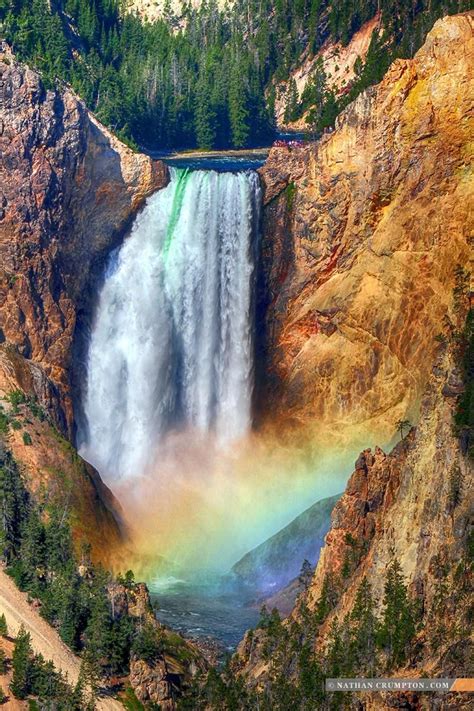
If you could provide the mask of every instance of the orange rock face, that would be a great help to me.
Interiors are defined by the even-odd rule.
[[[15,345],[21,354],[41,365],[58,392],[57,421],[64,429],[71,432],[73,420],[69,368],[78,312],[87,304],[89,278],[122,234],[131,216],[151,193],[168,182],[167,167],[145,156],[134,153],[115,138],[89,114],[83,103],[71,91],[55,92],[45,90],[37,73],[15,62],[11,55],[0,54],[0,73],[3,99],[0,117],[0,151],[2,156],[0,182],[0,339]]]
[[[298,422],[317,417],[329,428],[343,429],[350,421],[370,423],[371,431],[388,435],[396,417],[419,408],[418,425],[387,455],[379,447],[362,451],[344,494],[334,508],[331,525],[313,579],[284,625],[289,632],[297,620],[319,660],[328,649],[336,620],[343,625],[354,608],[357,592],[364,578],[369,582],[376,614],[382,613],[387,570],[397,559],[411,600],[416,601],[417,633],[404,668],[389,670],[392,676],[471,676],[472,646],[470,599],[472,592],[471,554],[474,468],[453,430],[453,416],[462,386],[455,338],[440,344],[433,336],[462,328],[465,312],[453,306],[453,273],[456,263],[469,266],[473,187],[469,148],[473,133],[470,117],[473,95],[473,16],[465,15],[439,20],[413,62],[396,62],[381,85],[362,96],[340,117],[336,130],[315,147],[286,154],[275,150],[262,176],[268,191],[265,244],[270,245],[269,226],[291,196],[293,237],[289,244],[276,232],[278,249],[264,256],[274,267],[267,272],[271,295],[267,308],[268,355],[275,378],[267,382],[268,396],[277,408],[287,407]],[[265,652],[270,634],[261,629],[243,639],[232,666],[250,688],[269,691],[282,673],[291,681],[297,677],[297,652],[269,658]],[[433,698],[395,694],[364,694],[360,701],[366,709],[432,708]],[[468,708],[472,701],[464,695],[436,698],[439,709]],[[302,159],[305,168],[295,187],[276,197],[272,190],[278,180],[291,186]],[[321,618],[318,605],[325,597],[331,601]]]
[[[37,503],[42,506],[46,501],[53,502],[69,515],[74,539],[79,550],[81,542],[91,543],[93,560],[115,564],[118,551],[126,544],[126,532],[120,505],[92,467],[79,457],[73,446],[65,439],[53,425],[47,411],[54,412],[61,406],[53,387],[39,365],[26,360],[11,347],[2,345],[0,349],[0,388],[1,414],[8,419],[9,425],[2,434],[2,446],[10,451],[22,474],[25,485]],[[23,401],[15,408],[8,400],[13,392],[24,393]],[[41,401],[47,406],[43,408],[37,404]]]
[[[260,399],[263,416],[271,411],[288,423],[336,433],[341,443],[387,442],[394,434],[396,421],[403,417],[416,418],[443,321],[451,307],[455,265],[468,265],[474,224],[472,209],[472,105],[474,97],[474,42],[472,13],[439,20],[413,60],[396,60],[380,85],[365,92],[339,116],[335,130],[316,143],[299,149],[274,148],[261,172],[266,200],[263,240],[261,350],[266,383]]]

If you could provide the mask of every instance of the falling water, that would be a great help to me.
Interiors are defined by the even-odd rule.
[[[81,453],[109,479],[142,475],[151,467],[161,443],[169,430],[187,428],[200,433],[214,432],[219,442],[226,443],[244,435],[250,427],[253,378],[253,298],[255,274],[256,233],[260,196],[258,176],[254,172],[224,173],[173,169],[169,186],[152,196],[136,219],[130,235],[111,262],[100,296],[89,347],[87,386],[84,403],[86,422]]]

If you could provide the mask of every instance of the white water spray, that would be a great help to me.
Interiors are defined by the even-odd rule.
[[[161,442],[169,430],[188,428],[201,433],[215,432],[219,442],[227,443],[244,435],[251,426],[251,403],[253,384],[253,347],[256,234],[260,197],[258,176],[251,172],[233,174],[210,171],[173,170],[169,186],[152,196],[136,220],[130,235],[112,262],[101,292],[89,347],[87,387],[84,404],[86,431],[80,434],[82,441],[81,454],[109,480],[146,474],[151,469]]]

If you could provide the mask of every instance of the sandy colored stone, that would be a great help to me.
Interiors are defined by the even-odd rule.
[[[407,417],[415,421],[445,318],[451,316],[454,269],[458,263],[468,267],[472,258],[473,212],[473,160],[474,42],[472,13],[439,20],[413,60],[396,60],[380,84],[363,93],[338,118],[336,128],[316,143],[299,149],[274,148],[261,172],[266,202],[262,251],[261,371],[266,379],[260,400],[263,419],[268,411],[287,426],[308,427],[315,437],[329,430],[342,446],[372,442],[386,443],[394,436],[396,420]]]
[[[273,404],[302,423],[314,418],[330,430],[370,423],[370,434],[387,438],[398,417],[419,412],[418,425],[387,454],[380,447],[364,450],[358,458],[343,496],[335,506],[330,529],[310,587],[297,602],[290,618],[303,621],[302,605],[314,612],[327,579],[336,587],[336,604],[311,639],[317,657],[327,646],[332,623],[351,613],[362,578],[368,578],[378,615],[382,607],[387,568],[395,558],[399,561],[411,598],[416,600],[424,624],[417,630],[415,650],[405,668],[390,671],[397,677],[441,677],[472,676],[473,635],[469,625],[469,595],[455,599],[460,584],[467,585],[467,541],[473,518],[474,469],[453,429],[453,415],[463,386],[452,346],[435,340],[435,334],[462,328],[464,313],[453,309],[453,269],[458,262],[469,267],[472,227],[472,179],[470,156],[472,96],[473,16],[468,14],[439,20],[413,62],[395,62],[382,84],[363,95],[339,118],[336,130],[315,147],[290,152],[274,151],[262,174],[267,195],[265,247],[271,248],[271,225],[277,227],[291,195],[292,239],[288,245],[283,231],[274,233],[273,252],[263,255],[273,267],[270,276],[271,297],[268,304],[268,359],[274,375],[266,390]],[[233,669],[250,687],[265,690],[281,672],[291,677],[297,667],[296,656],[282,669],[265,657],[266,632],[260,629],[244,638],[233,661]],[[473,701],[466,695],[384,694],[362,694],[359,700],[371,711],[396,708],[469,709]],[[455,467],[462,474],[461,498],[453,509],[450,497],[450,478]],[[278,163],[287,186],[296,180],[296,195],[284,188],[279,197],[271,189],[278,177]],[[304,177],[292,177],[305,165]]]

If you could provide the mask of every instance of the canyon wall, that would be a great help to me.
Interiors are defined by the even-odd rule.
[[[19,467],[28,490],[39,505],[55,504],[70,517],[74,539],[79,550],[82,543],[91,543],[93,559],[117,564],[119,551],[124,546],[127,533],[120,505],[94,469],[78,456],[73,446],[57,429],[48,410],[38,403],[50,403],[52,386],[40,365],[26,359],[11,346],[1,344],[0,352],[0,458],[4,447],[10,452]]]
[[[92,308],[93,284],[102,271],[107,254],[118,243],[134,213],[151,193],[168,183],[167,167],[129,149],[113,136],[88,112],[84,104],[69,90],[47,90],[36,72],[18,63],[5,46],[0,53],[0,263],[0,386],[2,429],[6,445],[18,463],[30,491],[40,501],[55,501],[70,513],[76,540],[88,540],[93,546],[94,557],[104,557],[123,544],[124,527],[120,507],[95,470],[78,457],[70,442],[74,433],[73,393],[72,364],[79,319],[86,324]],[[10,402],[12,393],[24,399]]]
[[[283,651],[263,628],[247,634],[233,660],[233,672],[243,679],[247,687],[270,695],[278,709],[276,686],[283,679],[296,685],[300,684],[298,655],[304,641],[321,662],[333,647],[335,623],[344,635],[355,608],[358,592],[364,579],[369,581],[375,611],[380,616],[388,571],[394,559],[398,561],[416,612],[416,632],[405,662],[390,668],[384,656],[367,657],[367,669],[376,667],[373,675],[402,677],[421,676],[452,678],[472,676],[472,540],[474,521],[473,499],[474,469],[472,460],[462,454],[457,438],[453,436],[453,414],[457,396],[462,389],[458,370],[449,346],[441,345],[424,394],[419,425],[387,455],[379,448],[361,453],[343,496],[334,508],[331,526],[314,576],[307,590],[301,594],[284,627],[289,635]],[[353,696],[348,707],[380,710],[393,708],[428,709],[470,708],[470,695],[428,695],[385,693]],[[299,627],[299,646],[292,653],[292,636],[295,622]],[[321,614],[321,600],[326,613]]]
[[[278,709],[283,693],[294,693],[296,699],[320,690],[304,674],[336,675],[333,659],[350,657],[344,635],[353,621],[362,581],[369,581],[375,614],[382,616],[388,572],[397,560],[414,611],[414,632],[406,658],[390,664],[386,651],[367,654],[365,675],[472,677],[472,559],[474,467],[465,442],[454,435],[454,415],[464,383],[460,364],[464,318],[472,302],[468,268],[472,268],[472,174],[474,21],[471,13],[438,21],[414,61],[396,61],[381,84],[358,98],[338,120],[336,128],[316,145],[290,151],[275,148],[261,174],[266,187],[263,279],[270,292],[266,307],[266,341],[262,345],[269,371],[265,394],[285,418],[285,410],[295,422],[317,421],[340,431],[353,422],[369,426],[370,435],[388,439],[397,419],[419,414],[417,425],[387,454],[379,447],[361,452],[344,494],[334,508],[331,527],[312,580],[280,628],[274,621],[247,634],[232,662],[232,673],[242,680],[247,690],[259,692]],[[347,708],[381,709],[470,708],[471,695],[382,694],[346,698]],[[456,264],[464,266],[464,287],[453,292]],[[283,217],[291,227],[291,239],[280,228]],[[326,698],[319,706],[324,709],[338,700]]]
[[[14,346],[23,357],[41,366],[51,385],[46,406],[55,414],[56,422],[69,436],[74,432],[70,374],[73,342],[78,315],[84,309],[90,309],[90,279],[95,270],[99,273],[104,258],[118,241],[132,216],[150,194],[167,183],[168,175],[165,165],[132,151],[109,133],[87,110],[71,90],[55,91],[47,89],[36,72],[16,62],[6,48],[0,55],[1,108],[0,119],[1,182],[0,195],[0,340]]]
[[[259,397],[262,420],[269,411],[288,427],[306,426],[314,437],[332,434],[334,447],[356,441],[358,449],[370,442],[387,443],[394,435],[396,421],[407,417],[415,421],[444,320],[449,317],[456,264],[468,266],[473,229],[472,124],[474,38],[472,13],[439,20],[413,60],[396,60],[380,84],[363,93],[339,116],[335,129],[316,143],[300,147],[272,149],[266,165],[260,171],[265,190],[265,208],[260,287],[260,364],[264,385]]]

